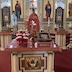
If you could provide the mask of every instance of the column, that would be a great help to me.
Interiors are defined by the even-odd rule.
[[[47,63],[47,72],[55,72],[54,69],[54,54],[51,50],[51,52],[48,52]]]
[[[13,1],[11,0],[10,4],[11,2],[10,11],[10,17],[12,15],[13,7]]]
[[[66,27],[66,22],[67,14],[66,16],[67,12],[67,0],[64,0],[65,7],[64,8],[64,13],[63,17],[64,15],[63,22],[63,26],[65,30]]]
[[[17,54],[12,53],[14,54],[12,54],[11,52],[11,68],[12,66],[11,70],[12,68],[11,72],[18,72],[19,71],[18,68],[19,64],[18,66],[18,59]]]
[[[55,4],[56,0],[53,0],[53,30],[54,32],[55,24]]]
[[[52,72],[56,72],[54,70],[54,53],[53,51],[52,60]]]
[[[24,24],[26,20],[26,10],[27,12],[26,7],[26,0],[24,0],[24,6],[23,4],[24,8],[24,12],[23,10],[24,14]]]
[[[43,27],[43,24],[42,26],[43,20],[43,9],[44,11],[43,7],[44,3],[43,5],[43,0],[39,0],[37,3],[38,7],[37,5],[37,10],[38,14],[41,14],[39,16],[40,20],[39,18],[40,22],[40,31]],[[40,5],[39,6],[39,4],[40,4]]]
[[[2,18],[1,7],[1,1],[3,0],[0,0],[0,32],[2,29]]]

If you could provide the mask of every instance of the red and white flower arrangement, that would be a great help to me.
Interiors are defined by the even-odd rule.
[[[27,30],[28,29],[24,30],[20,29],[22,30],[18,30],[16,33],[16,38],[15,38],[19,43],[19,44],[23,43],[27,43],[29,38],[29,34],[30,35]]]

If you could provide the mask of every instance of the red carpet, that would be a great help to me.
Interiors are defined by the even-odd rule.
[[[55,53],[55,72],[72,72],[72,50],[66,50],[64,51]],[[11,72],[11,65],[10,67],[11,64],[10,53],[6,52],[4,52],[0,51],[0,72]]]
[[[72,69],[67,68],[58,66],[55,66],[55,72],[72,72]]]
[[[10,67],[11,62],[10,57],[10,53],[6,52],[4,52],[0,51],[0,72],[11,72],[11,65]]]
[[[55,53],[55,71],[58,72],[72,72],[72,50],[66,50],[60,53],[59,52]]]

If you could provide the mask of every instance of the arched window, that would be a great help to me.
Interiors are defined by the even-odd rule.
[[[28,13],[27,15],[29,16],[32,13],[32,8],[35,8],[35,11],[37,13],[37,0],[25,0],[26,3],[26,11]],[[29,15],[28,14],[29,14]]]
[[[11,4],[11,0],[2,0],[1,3],[1,8],[6,7],[4,6],[8,6],[8,8]]]

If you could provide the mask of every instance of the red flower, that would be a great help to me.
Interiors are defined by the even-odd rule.
[[[27,30],[19,30],[18,32],[17,30],[16,37],[17,35],[16,40],[20,43],[18,44],[26,42],[27,43],[28,42],[28,38],[29,34]]]

